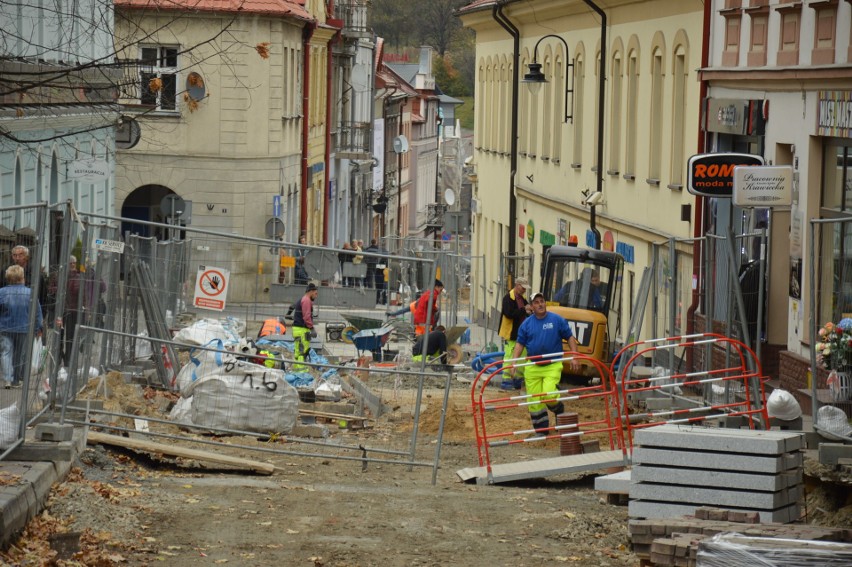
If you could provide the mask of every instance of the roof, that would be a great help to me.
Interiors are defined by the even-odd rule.
[[[445,94],[438,94],[438,98],[441,104],[445,104],[458,105],[464,104],[464,101]]]
[[[289,16],[307,21],[313,21],[312,17],[304,8],[305,0],[114,0],[114,6],[138,9],[148,9],[152,11],[219,12],[278,15]]]
[[[459,8],[456,12],[458,14],[477,11],[492,7],[498,3],[497,0],[473,0],[466,5]]]
[[[401,78],[409,84],[414,84],[416,76],[419,71],[419,63],[387,63],[386,61],[385,66],[391,69]]]

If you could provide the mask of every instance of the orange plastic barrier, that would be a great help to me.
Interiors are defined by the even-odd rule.
[[[764,383],[766,378],[762,373],[762,367],[754,352],[740,341],[714,333],[695,334],[639,341],[625,346],[613,359],[611,366],[611,375],[616,377],[616,386],[620,391],[618,398],[619,412],[626,428],[628,443],[632,452],[633,440],[633,430],[664,424],[683,424],[723,418],[730,416],[745,416],[752,430],[759,424],[754,417],[760,415],[763,424],[768,424]],[[636,377],[629,376],[636,360],[660,350],[684,349],[683,358],[699,358],[686,356],[686,350],[704,348],[710,352],[709,361],[705,361],[708,369],[690,372],[674,372],[660,376]],[[671,397],[679,390],[690,389],[704,393],[704,404],[690,407],[631,413],[629,400],[632,394],[657,392]],[[730,349],[729,357],[733,363],[723,368],[711,368],[714,358],[712,350],[715,346]],[[714,385],[722,385],[728,399],[723,402],[707,402],[706,388],[712,393]],[[730,399],[733,392],[735,400]]]
[[[499,377],[505,363],[501,358],[485,366],[474,378],[471,389],[471,400],[479,463],[491,473],[491,448],[522,443],[540,442],[550,439],[562,439],[600,433],[607,434],[611,450],[618,448],[626,455],[620,413],[617,409],[617,396],[614,381],[608,367],[596,359],[574,352],[561,352],[512,360],[507,368],[533,365],[540,361],[562,362],[574,359],[596,367],[600,381],[598,384],[530,395],[522,394],[489,397],[488,385],[495,376]],[[561,425],[557,423],[545,429],[527,429],[512,431],[489,432],[487,415],[494,412],[536,404],[546,397],[551,401],[562,401],[566,412],[571,411],[570,402],[588,399],[600,399],[603,406],[605,418]]]

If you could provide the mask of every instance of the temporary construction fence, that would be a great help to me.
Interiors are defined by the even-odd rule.
[[[22,417],[16,444],[22,443],[24,425],[37,419],[71,423],[88,423],[103,430],[127,432],[188,443],[222,444],[203,435],[212,432],[265,440],[262,445],[246,444],[259,452],[350,459],[366,464],[372,461],[432,468],[435,475],[441,450],[422,440],[441,435],[447,400],[438,412],[433,401],[428,409],[441,420],[437,431],[419,429],[423,391],[448,391],[453,368],[363,366],[353,349],[350,357],[311,356],[301,372],[294,372],[291,332],[279,344],[251,347],[261,320],[282,317],[291,300],[269,303],[270,284],[280,284],[279,259],[282,247],[310,252],[319,268],[338,267],[338,251],[182,227],[179,240],[163,242],[120,232],[121,223],[146,224],[136,220],[78,213],[68,205],[34,207],[33,217],[56,210],[53,241],[47,227],[33,229],[34,252],[44,251],[48,242],[56,242],[55,262],[34,261],[49,266],[50,280],[56,293],[46,327],[47,363],[20,393],[30,411]],[[356,430],[369,439],[310,438],[292,433],[296,417],[319,417],[344,425],[374,424]],[[332,278],[311,280],[320,285],[315,320],[320,331],[348,308],[344,287]],[[300,399],[353,400],[348,417],[297,408]],[[434,259],[387,255],[381,256],[398,263],[425,264],[420,270],[435,277]],[[224,338],[213,334],[180,339],[182,331],[198,322],[225,332]],[[197,399],[187,418],[172,407],[176,393],[183,392]],[[105,405],[89,404],[86,416],[79,415],[83,399],[101,398]],[[303,282],[286,287],[298,299],[305,291]],[[146,223],[168,234],[178,235],[169,224]],[[229,301],[231,289],[240,300],[255,291],[256,301]],[[80,261],[80,272],[73,270],[68,261],[72,251]],[[115,393],[127,389],[132,400],[117,400]],[[311,341],[317,352],[322,352],[322,335]],[[399,436],[401,422],[410,435]],[[210,418],[202,423],[192,422],[198,416]]]
[[[808,280],[809,298],[808,338],[810,359],[810,374],[805,391],[809,391],[814,428],[833,439],[848,441],[852,438],[852,429],[847,421],[852,414],[852,361],[847,342],[852,332],[852,326],[847,320],[852,318],[852,216],[840,216],[833,218],[811,219],[808,243],[809,276]],[[802,278],[800,264],[798,270],[793,268],[791,286],[797,275]],[[832,334],[825,329],[829,323],[836,328]]]
[[[471,400],[480,469],[458,471],[463,480],[475,479],[489,484],[611,467],[629,464],[634,430],[665,424],[683,424],[744,419],[751,428],[768,428],[763,372],[754,352],[740,341],[715,334],[696,334],[637,342],[622,348],[609,367],[594,359],[571,351],[506,361],[497,358],[482,368],[471,386]],[[587,384],[534,395],[523,394],[495,396],[486,388],[490,381],[501,373],[505,364],[513,368],[522,368],[543,361],[579,360],[596,368],[598,376]],[[659,349],[677,353],[671,357],[683,360],[690,349],[710,349],[716,347],[731,350],[732,363],[724,367],[710,365],[698,371],[672,373],[661,367],[654,369],[644,367],[644,358]],[[559,445],[560,457],[510,453],[495,464],[492,449],[522,444],[541,443],[554,439],[577,439],[590,435],[609,442],[609,451],[598,452],[594,447],[588,455],[583,446],[575,442],[567,451],[564,442]],[[556,421],[545,428],[535,429],[506,427],[507,419],[498,417],[543,400],[562,401],[566,413],[556,416]],[[575,405],[586,402],[570,420],[564,421]]]
[[[449,241],[407,237],[403,238],[388,236],[382,239],[382,248],[393,254],[413,258],[433,260],[437,267],[435,274],[444,284],[446,296],[442,302],[441,323],[448,327],[471,322],[471,314],[477,305],[481,305],[486,297],[471,283],[471,275],[475,266],[484,262],[484,257],[474,257],[471,252],[471,243],[456,237]],[[431,274],[423,269],[427,264],[422,262],[400,261],[392,261],[389,266],[388,285],[391,302],[400,306],[405,306],[415,300],[424,290],[432,288],[434,278],[430,280]]]

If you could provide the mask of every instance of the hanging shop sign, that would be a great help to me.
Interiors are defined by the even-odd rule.
[[[687,188],[690,194],[711,197],[731,197],[733,192],[733,180],[734,168],[738,166],[749,166],[764,165],[764,158],[758,155],[735,153],[714,153],[712,154],[698,154],[689,158],[687,170]]]
[[[737,166],[734,170],[733,204],[742,207],[769,207],[790,206],[792,202],[792,183],[793,171],[791,166]]]

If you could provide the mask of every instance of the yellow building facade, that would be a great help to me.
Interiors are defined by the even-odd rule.
[[[656,243],[693,237],[692,209],[695,198],[686,191],[686,164],[697,148],[700,100],[697,70],[700,66],[704,5],[698,0],[615,0],[606,2],[605,97],[599,97],[599,62],[601,54],[601,18],[585,2],[541,0],[500,3],[479,0],[460,10],[464,25],[475,31],[477,68],[475,102],[474,255],[485,256],[485,274],[476,274],[476,281],[503,282],[507,253],[534,260],[519,262],[517,270],[537,287],[545,246],[565,243],[575,234],[581,247],[594,247],[596,228],[602,249],[619,251],[626,259],[622,295],[624,326],[643,271],[650,263]],[[679,271],[678,305],[689,305],[692,244],[677,243]],[[513,98],[513,77],[527,74],[535,61],[548,81],[536,93],[520,82],[517,102]],[[598,136],[603,136],[602,194],[594,207],[595,227],[587,197],[598,189]],[[518,31],[518,70],[514,69],[512,28]],[[512,112],[518,111],[516,145],[512,144]],[[604,105],[604,129],[599,132],[598,111]],[[512,192],[516,214],[511,219]],[[517,172],[511,172],[514,153]]]

